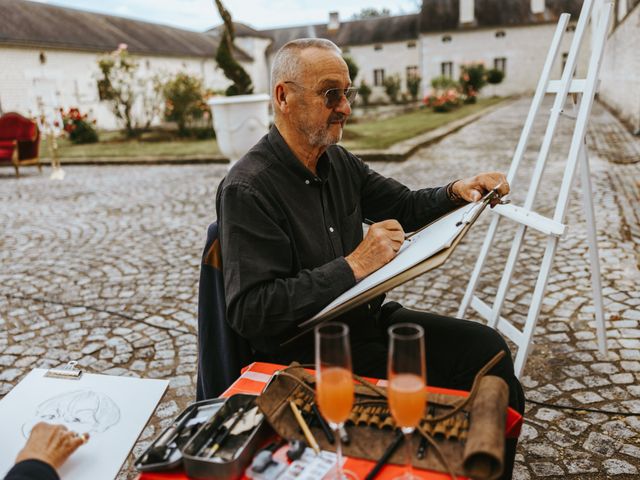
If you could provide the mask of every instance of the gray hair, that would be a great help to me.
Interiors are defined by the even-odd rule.
[[[300,70],[300,52],[308,48],[315,48],[335,51],[337,54],[341,55],[341,51],[334,43],[329,40],[320,38],[304,38],[291,41],[280,48],[274,57],[271,70],[271,89],[273,89],[278,82],[285,80],[297,80]]]

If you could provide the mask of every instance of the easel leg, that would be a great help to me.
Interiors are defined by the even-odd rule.
[[[607,355],[607,347],[606,330],[602,294],[601,277],[597,241],[597,235],[593,202],[593,193],[591,183],[587,152],[585,142],[583,142],[578,155],[581,166],[581,185],[583,192],[583,201],[587,227],[587,234],[589,246],[589,254],[591,266],[591,276],[598,343],[599,350],[603,355]]]
[[[518,345],[518,350],[514,364],[515,375],[520,379],[532,344],[532,337],[537,323],[544,294],[550,273],[552,267],[558,241],[558,237],[550,236],[547,241],[547,247],[546,247],[540,270],[536,283],[526,321],[521,344]]]
[[[471,302],[485,262],[499,224],[500,218],[498,215],[494,215],[489,227],[478,258],[473,271],[464,296],[457,313],[457,318],[463,318]]]

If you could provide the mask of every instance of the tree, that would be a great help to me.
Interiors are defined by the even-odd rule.
[[[128,54],[127,44],[120,44],[118,49],[108,55],[101,57],[97,62],[102,75],[98,82],[98,86],[101,99],[110,102],[112,111],[116,117],[123,123],[128,137],[135,137],[139,130],[148,128],[161,109],[161,104],[159,100],[160,83],[157,77],[150,79],[141,78],[137,75],[139,64]]]
[[[392,103],[397,103],[399,94],[401,87],[401,80],[398,74],[392,75],[385,78],[383,83],[385,91]]]
[[[359,71],[359,67],[353,59],[353,58],[347,55],[344,55],[343,58],[348,68],[350,79],[353,84],[355,84],[355,80]]]
[[[218,11],[224,23],[221,40],[216,55],[216,60],[226,77],[234,83],[226,89],[226,96],[249,94],[253,93],[253,86],[251,78],[244,69],[235,59],[233,55],[233,48],[235,36],[234,27],[230,14],[225,8],[220,0],[215,0]]]
[[[416,101],[419,94],[420,87],[421,81],[421,77],[417,75],[409,75],[406,80],[407,89],[409,92],[413,101]]]
[[[372,90],[370,86],[364,81],[366,80],[362,80],[359,88],[358,89],[358,94],[360,98],[362,98],[363,103],[365,106],[369,104],[369,99],[372,92]]]
[[[368,8],[363,8],[359,13],[353,14],[352,19],[362,19],[389,16],[391,15],[391,11],[387,8],[383,8],[379,10],[370,7]]]

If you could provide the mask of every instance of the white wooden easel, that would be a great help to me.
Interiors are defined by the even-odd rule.
[[[496,214],[492,220],[457,315],[462,319],[469,305],[488,321],[488,325],[497,329],[517,345],[518,349],[515,362],[515,373],[520,378],[531,346],[532,339],[559,239],[567,229],[564,222],[576,170],[580,163],[582,189],[588,236],[598,344],[601,353],[606,354],[607,348],[594,211],[585,135],[598,81],[598,76],[613,5],[612,0],[584,0],[561,80],[550,80],[551,70],[557,58],[562,38],[571,15],[561,14],[528,115],[507,176],[511,185],[526,149],[534,122],[546,93],[555,94],[555,98],[524,205],[520,207],[510,204],[496,206],[492,211]],[[500,315],[527,228],[532,228],[547,235],[546,247],[523,331],[519,330],[513,323]],[[580,98],[572,140],[553,218],[544,217],[532,210],[558,121],[570,92]],[[477,297],[474,293],[499,223],[503,216],[519,224],[492,307]],[[591,49],[587,75],[585,79],[575,79],[574,75],[578,54],[589,20],[592,28]]]

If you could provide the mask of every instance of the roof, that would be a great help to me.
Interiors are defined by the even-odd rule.
[[[105,52],[114,50],[122,43],[127,43],[130,53],[139,54],[214,58],[218,43],[215,38],[207,34],[151,23],[22,0],[0,0],[0,9],[3,19],[0,23],[0,44],[5,44]],[[237,58],[244,60],[243,55]]]
[[[240,22],[233,22],[234,28],[235,37],[249,37],[271,39],[271,36],[263,32],[259,31],[255,29],[250,26]],[[218,33],[224,28],[224,24],[222,24],[207,30],[207,33]]]
[[[333,32],[328,30],[326,23],[320,24],[270,29],[260,31],[266,34],[274,40],[271,46],[272,51],[276,51],[289,41],[300,38],[325,38],[331,40],[339,46],[348,46],[414,40],[418,38],[418,13],[409,15],[376,17],[365,19],[341,22],[337,31]]]
[[[475,0],[475,22],[471,25],[459,25],[459,0],[424,0],[420,17],[420,31],[424,33],[449,30],[476,28],[517,26],[556,22],[561,13],[568,12],[576,21],[582,6],[582,0],[545,0],[545,10],[543,14],[532,14],[530,0]]]

